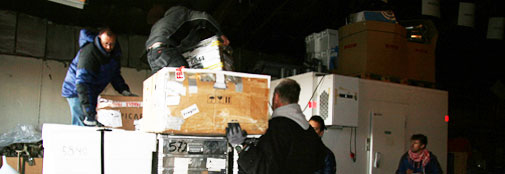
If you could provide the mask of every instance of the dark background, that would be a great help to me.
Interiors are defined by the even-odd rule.
[[[436,25],[439,32],[436,53],[436,87],[449,92],[449,139],[459,138],[470,141],[471,153],[469,166],[471,173],[504,173],[505,159],[505,101],[505,86],[501,83],[505,81],[505,68],[502,62],[505,57],[505,45],[503,40],[487,40],[486,36],[489,17],[505,17],[505,1],[499,0],[461,1],[441,0],[441,18],[421,16],[421,0],[390,0],[388,4],[381,1],[367,0],[346,1],[342,0],[186,0],[186,4],[194,9],[208,12],[220,23],[223,31],[228,36],[235,51],[249,55],[240,60],[237,70],[244,72],[253,72],[253,65],[259,60],[284,64],[301,65],[305,54],[305,45],[304,38],[308,35],[328,28],[337,29],[345,24],[345,17],[354,12],[365,10],[393,10],[399,21],[411,19],[431,19]],[[119,33],[149,35],[150,25],[146,23],[147,14],[153,6],[168,5],[176,1],[142,0],[87,0],[85,9],[78,9],[42,0],[1,0],[0,8],[37,16],[60,24],[90,27],[110,26]],[[475,28],[456,26],[459,2],[472,2],[476,5]],[[450,145],[448,151],[453,151],[454,146]]]

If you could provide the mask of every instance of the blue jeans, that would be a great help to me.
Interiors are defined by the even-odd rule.
[[[72,125],[84,126],[83,121],[85,116],[82,109],[81,104],[78,97],[69,97],[71,98],[66,98],[69,104],[71,112],[72,118]]]

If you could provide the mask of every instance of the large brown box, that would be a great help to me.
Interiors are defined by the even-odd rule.
[[[106,126],[120,129],[131,130],[135,130],[134,122],[142,118],[142,97],[124,96],[101,95],[98,97],[97,108],[97,118],[100,122]]]
[[[407,39],[410,35],[420,37],[421,35],[421,40],[415,39],[407,42],[408,76],[409,80],[410,79],[435,83],[435,64],[436,58],[435,53],[436,45],[438,37],[438,32],[436,27],[431,20],[407,20],[402,22],[404,26],[412,29],[407,32]],[[417,37],[409,37],[411,38],[415,38]]]
[[[270,76],[223,71],[219,71],[200,69],[186,69],[164,68],[144,81],[143,98],[144,109],[143,112],[143,118],[140,122],[140,130],[149,132],[178,134],[187,135],[224,135],[228,122],[239,122],[242,128],[249,134],[263,134],[266,130],[268,126],[268,98],[270,82]]]
[[[339,54],[336,73],[346,75],[354,75],[364,73],[371,73],[403,78],[407,76],[406,39],[406,31],[404,27],[398,24],[375,21],[365,21],[347,25],[340,28],[339,31]]]
[[[435,46],[431,44],[426,44],[411,42],[407,42],[407,48],[408,70],[407,74],[409,79],[424,81],[429,82],[435,82]]]

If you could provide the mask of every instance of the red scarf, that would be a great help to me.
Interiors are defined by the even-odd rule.
[[[409,157],[409,159],[417,163],[422,162],[421,165],[422,163],[423,168],[427,165],[430,160],[430,154],[428,150],[426,149],[423,150],[417,153],[415,153],[410,150],[408,151]]]

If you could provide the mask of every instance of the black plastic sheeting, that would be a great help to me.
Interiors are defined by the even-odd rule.
[[[18,19],[16,45],[16,53],[18,54],[31,56],[38,57],[45,57],[46,41],[46,36],[47,22],[45,19],[41,19],[36,17],[24,14],[19,14]]]
[[[74,28],[69,26],[62,25],[56,24],[49,24],[47,34],[47,43],[46,58],[56,60],[72,60],[75,55],[76,50],[75,45],[78,41],[74,39]]]
[[[14,53],[15,43],[16,23],[16,16],[17,16],[16,12],[0,10],[0,52],[5,53]]]

